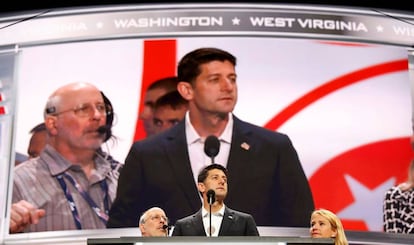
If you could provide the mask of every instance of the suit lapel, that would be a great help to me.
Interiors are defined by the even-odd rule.
[[[226,207],[225,206],[225,210],[222,222],[220,228],[220,230],[218,236],[222,236],[228,234],[228,231],[230,227],[234,224],[234,212],[230,209]]]
[[[206,236],[206,233],[204,229],[203,219],[201,209],[193,216],[193,220],[192,222],[194,226],[195,235],[200,236],[198,235],[202,235]]]
[[[245,127],[243,122],[237,118],[238,117],[233,116],[234,123],[233,128],[232,140],[229,157],[227,165],[228,173],[229,173],[228,184],[229,188],[228,195],[226,198],[226,203],[232,203],[232,193],[236,193],[230,189],[239,186],[239,183],[244,181],[246,178],[245,176],[249,174],[249,168],[251,160],[251,152],[253,151],[254,143],[250,137],[251,133],[250,130]],[[238,173],[234,175],[230,173]]]
[[[177,183],[182,190],[188,200],[183,200],[183,202],[188,202],[191,206],[194,211],[199,209],[201,204],[199,194],[195,184],[188,155],[188,150],[186,141],[185,130],[185,120],[183,120],[175,127],[169,131],[165,139],[164,148],[167,153],[168,159],[169,164],[170,164]]]

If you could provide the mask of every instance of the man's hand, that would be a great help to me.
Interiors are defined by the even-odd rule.
[[[24,200],[19,201],[19,202],[12,204],[10,219],[10,223],[9,230],[10,228],[10,233],[14,233],[21,232],[30,224],[36,224],[40,221],[38,220],[44,216],[45,216],[45,210],[43,209],[37,209],[34,205]]]

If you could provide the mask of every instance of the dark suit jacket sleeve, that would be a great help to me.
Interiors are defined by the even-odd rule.
[[[230,219],[233,220],[231,226],[226,228],[224,227],[222,228],[226,230],[220,235],[229,236],[227,235],[234,236],[259,236],[259,231],[258,233],[257,225],[252,215],[247,213],[236,211],[227,207],[226,208],[225,218],[224,216],[222,226],[226,226],[225,221]]]
[[[251,215],[248,215],[247,217],[247,221],[246,234],[244,235],[249,236],[259,236],[259,232],[258,231],[257,226],[254,219]]]
[[[131,148],[129,152],[125,161],[125,164],[121,172],[118,182],[117,190],[117,194],[109,213],[109,219],[107,223],[107,228],[134,227],[138,227],[138,220],[141,213],[140,209],[135,205],[140,203],[138,199],[141,184],[140,183],[141,178],[140,175],[139,166],[136,161],[138,158],[139,153],[137,151],[135,147],[137,143],[134,143]]]
[[[280,186],[280,197],[281,204],[280,206],[281,218],[286,226],[301,227],[309,227],[309,219],[311,214],[314,209],[314,205],[313,198],[309,183],[295,149],[289,137],[286,135],[281,134],[284,138],[284,143],[280,145],[281,158],[280,161],[284,164],[280,164],[281,181]]]
[[[259,226],[309,227],[309,218],[314,208],[313,198],[308,180],[303,169],[297,153],[290,139],[287,135],[260,127],[241,121],[234,116],[234,128],[231,148],[227,167],[229,174],[229,193],[226,199],[226,204],[235,209],[252,215]]]
[[[132,146],[125,161],[125,165],[121,172],[118,182],[117,194],[109,214],[109,219],[107,227],[137,227],[139,216],[149,208],[156,206],[162,208],[168,216],[171,223],[175,223],[177,219],[190,215],[196,212],[200,207],[200,199],[198,191],[195,184],[188,156],[185,138],[185,122],[181,121],[180,123],[170,129],[148,138],[135,142]]]
[[[182,229],[182,225],[180,221],[179,220],[175,223],[174,228],[172,234],[172,236],[183,236]]]

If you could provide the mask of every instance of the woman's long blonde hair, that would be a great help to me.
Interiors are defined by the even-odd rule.
[[[344,230],[343,226],[339,218],[332,212],[326,209],[321,208],[313,211],[311,217],[316,214],[321,216],[327,219],[329,222],[333,230],[337,232],[337,234],[335,238],[334,237],[335,243],[335,245],[348,245],[348,243]]]

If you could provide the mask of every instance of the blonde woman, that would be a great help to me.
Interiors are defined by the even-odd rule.
[[[333,238],[335,242],[335,245],[349,245],[345,234],[344,229],[340,220],[334,213],[328,210],[324,209],[318,209],[313,211],[311,215],[310,230],[310,234],[312,238]]]

